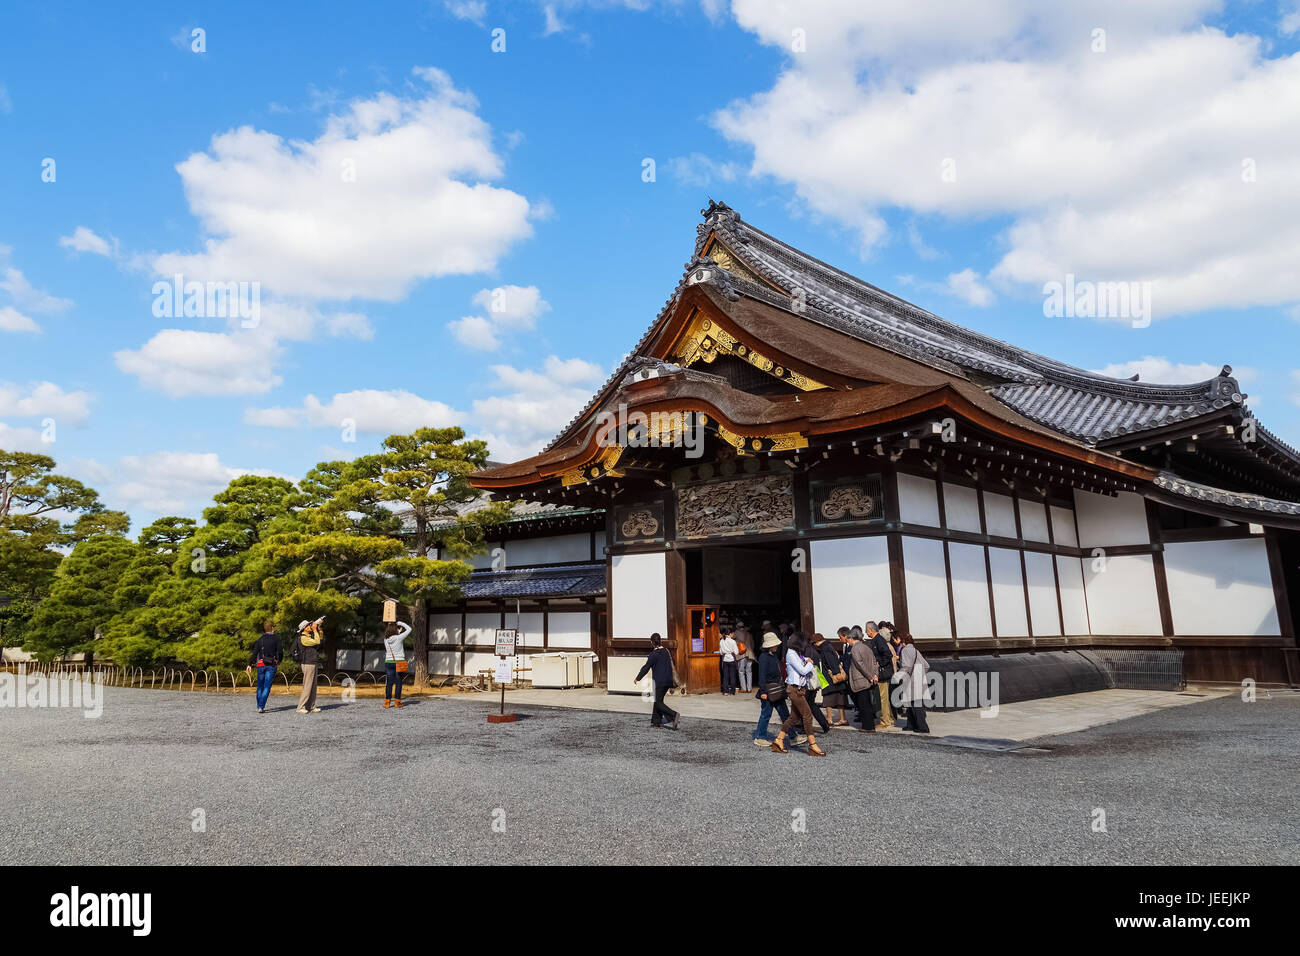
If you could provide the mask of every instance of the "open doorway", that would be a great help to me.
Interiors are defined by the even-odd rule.
[[[773,627],[785,621],[798,626],[800,611],[797,577],[791,566],[789,543],[782,542],[768,545],[751,544],[694,548],[685,551],[687,644],[685,651],[684,677],[689,693],[712,693],[721,691],[721,658],[717,652],[721,634],[743,622],[756,645],[761,642],[764,622],[769,620]]]

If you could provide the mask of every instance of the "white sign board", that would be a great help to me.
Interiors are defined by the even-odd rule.
[[[512,661],[508,658],[499,658],[496,663],[495,673],[494,678],[495,682],[503,684],[510,683],[512,679]]]
[[[516,651],[517,629],[497,629],[495,632],[495,642],[496,648],[495,652],[498,657],[506,657],[513,656]]]

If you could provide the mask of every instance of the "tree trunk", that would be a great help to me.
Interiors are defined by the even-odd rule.
[[[429,684],[429,673],[428,618],[427,601],[421,597],[411,609],[413,642],[415,658],[414,665],[414,689],[422,691],[426,690]]]

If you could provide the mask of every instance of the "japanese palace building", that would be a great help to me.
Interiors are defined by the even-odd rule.
[[[750,225],[725,204],[709,202],[689,265],[668,302],[611,378],[543,452],[520,462],[489,466],[472,477],[476,487],[517,503],[514,519],[501,529],[495,571],[486,555],[457,606],[432,611],[432,670],[470,674],[491,657],[492,629],[519,621],[526,649],[591,649],[611,691],[627,690],[655,631],[668,638],[692,690],[717,689],[716,617],[791,620],[831,636],[841,625],[888,618],[913,635],[930,659],[1049,660],[1126,650],[1173,657],[1188,681],[1295,683],[1300,676],[1294,614],[1300,563],[1300,454],[1256,422],[1229,367],[1201,384],[1163,385],[1096,375],[964,329],[796,250]]]

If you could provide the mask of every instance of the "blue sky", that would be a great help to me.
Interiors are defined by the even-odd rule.
[[[1052,5],[993,0],[983,5],[882,2],[433,2],[365,6],[312,3],[6,4],[0,23],[0,447],[42,449],[141,524],[160,513],[194,513],[233,475],[252,470],[298,478],[318,460],[369,452],[387,432],[454,422],[490,440],[496,459],[526,455],[556,433],[648,326],[680,276],[707,198],[723,199],[761,229],[950,319],[1072,364],[1150,380],[1195,381],[1233,364],[1265,426],[1300,444],[1296,346],[1300,311],[1300,12],[1291,2],[1224,5],[1203,0]],[[1153,322],[1044,316],[1042,284],[1069,274],[1085,280],[1150,282]],[[187,279],[258,282],[261,309],[255,329],[215,316],[155,316],[153,284],[180,271]]]

